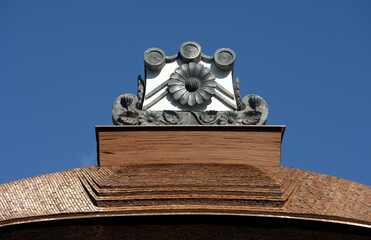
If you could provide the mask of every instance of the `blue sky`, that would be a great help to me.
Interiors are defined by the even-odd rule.
[[[287,125],[282,147],[282,165],[317,172],[371,185],[371,112],[370,108],[371,68],[371,1],[334,1],[274,1],[136,1],[30,1],[0,1],[0,105],[1,109],[0,168],[0,183],[38,175],[96,164],[96,154],[95,125],[111,125],[111,108],[115,98],[124,93],[136,93],[136,77],[144,72],[143,52],[150,47],[161,47],[167,55],[174,55],[183,41],[196,41],[201,45],[204,53],[211,55],[220,47],[232,48],[237,54],[233,76],[239,77],[241,85],[241,95],[257,94],[263,97],[269,105],[268,125]]]

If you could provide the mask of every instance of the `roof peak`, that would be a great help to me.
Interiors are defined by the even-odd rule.
[[[241,98],[240,93],[240,83],[238,77],[233,84],[233,68],[236,57],[235,51],[228,48],[220,48],[216,50],[214,56],[208,56],[202,53],[201,47],[197,42],[189,41],[181,45],[178,53],[172,56],[166,56],[164,51],[159,48],[149,48],[144,52],[145,72],[145,81],[139,76],[137,81],[138,85],[138,91],[137,96],[130,94],[124,94],[118,97],[113,105],[112,114],[114,124],[119,125],[265,125],[268,115],[268,107],[264,99],[257,95],[251,95]]]

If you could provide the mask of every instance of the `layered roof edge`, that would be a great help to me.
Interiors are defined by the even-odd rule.
[[[346,224],[371,228],[371,187],[343,179],[287,167],[257,166],[241,164],[131,164],[126,166],[106,167],[87,167],[63,171],[20,180],[0,185],[1,199],[0,226],[62,219],[89,218],[93,217],[116,216],[179,214],[218,214],[289,218]]]

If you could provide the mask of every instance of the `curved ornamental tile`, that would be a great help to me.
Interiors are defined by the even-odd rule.
[[[266,123],[268,115],[268,106],[264,99],[257,95],[251,95],[241,98],[240,93],[240,83],[237,77],[233,84],[233,70],[236,54],[232,49],[224,48],[217,49],[212,57],[202,53],[200,44],[189,40],[181,45],[178,53],[168,56],[159,48],[149,48],[144,52],[145,72],[145,80],[138,76],[138,89],[137,96],[130,94],[123,94],[116,99],[112,109],[112,116],[114,124],[119,125],[262,125]]]

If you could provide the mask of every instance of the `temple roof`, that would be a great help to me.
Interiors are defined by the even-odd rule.
[[[237,214],[267,217],[282,217],[334,222],[371,227],[371,187],[358,183],[334,177],[288,167],[256,166],[240,164],[139,164],[115,167],[86,167],[48,174],[6,183],[0,185],[0,226],[30,222],[34,222],[59,219],[150,214]]]

